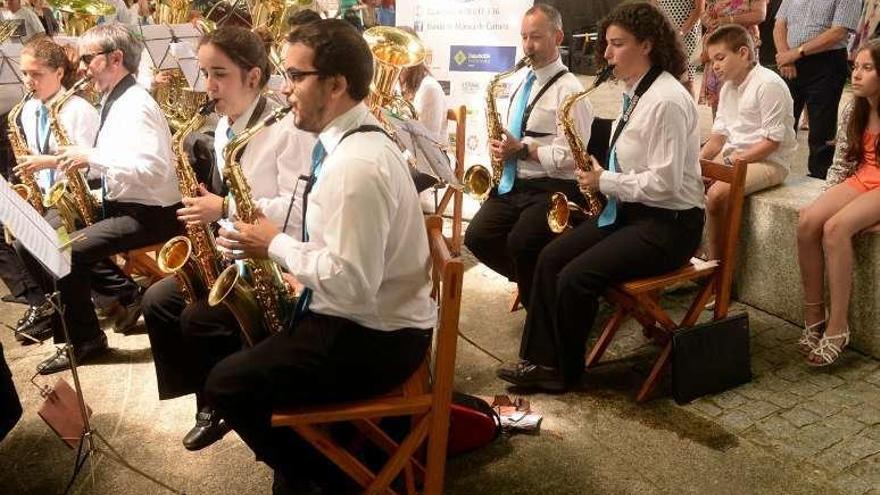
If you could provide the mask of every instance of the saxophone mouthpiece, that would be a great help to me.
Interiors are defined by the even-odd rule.
[[[593,85],[594,88],[600,85],[605,82],[613,76],[613,71],[615,67],[614,65],[608,64],[598,73]]]
[[[200,107],[198,111],[199,115],[203,116],[207,116],[214,112],[216,107],[217,101],[216,99],[211,99],[206,102]]]

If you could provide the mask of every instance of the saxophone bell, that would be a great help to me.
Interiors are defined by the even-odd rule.
[[[560,192],[556,192],[551,195],[550,204],[547,215],[548,226],[552,233],[559,234],[571,228],[570,217],[574,212],[585,217],[591,216],[588,211],[568,199],[564,193]]]
[[[470,167],[465,173],[462,181],[464,185],[463,191],[481,203],[487,199],[493,187],[492,174],[485,166],[477,164]]]

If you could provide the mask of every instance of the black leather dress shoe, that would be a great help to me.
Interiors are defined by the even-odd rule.
[[[27,331],[31,327],[43,324],[49,321],[54,313],[54,309],[50,303],[47,301],[40,305],[33,305],[29,306],[23,317],[19,319],[16,325],[15,332],[20,333]]]
[[[15,332],[15,339],[21,342],[21,345],[28,345],[41,342],[52,337],[54,332],[51,319],[47,319],[42,322],[33,325],[21,332]]]
[[[517,363],[508,364],[501,367],[496,371],[496,375],[503,380],[508,382],[516,386],[529,389],[538,389],[553,392],[560,392],[566,390],[567,387],[559,370],[555,368],[538,365],[533,364],[524,360]]]
[[[142,296],[140,294],[132,303],[125,305],[119,305],[119,308],[116,313],[115,317],[114,332],[119,333],[126,334],[134,329],[137,325],[138,320],[142,313]]]
[[[105,334],[101,333],[100,336],[90,341],[74,346],[74,351],[78,366],[102,354],[108,350],[107,338]],[[66,352],[65,352],[49,358],[40,363],[37,367],[38,374],[47,375],[70,369],[70,363]]]
[[[196,414],[196,425],[183,437],[183,444],[187,450],[194,451],[200,450],[214,443],[222,438],[230,429],[227,423],[223,420],[209,407],[204,407]]]

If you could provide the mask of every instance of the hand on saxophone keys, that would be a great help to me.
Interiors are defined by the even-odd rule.
[[[516,155],[522,149],[522,144],[520,140],[515,137],[508,131],[504,128],[504,138],[500,140],[492,139],[489,140],[489,149],[494,158],[504,161]]]
[[[190,224],[208,224],[219,220],[223,215],[223,197],[209,192],[203,184],[199,184],[198,197],[183,197],[182,200],[184,207],[177,210],[176,212],[178,220]]]
[[[267,259],[269,246],[273,239],[280,233],[279,229],[260,212],[256,213],[256,221],[252,224],[238,221],[233,224],[234,230],[222,228],[219,231],[219,237],[216,241],[218,245],[232,251],[231,255],[232,259]]]
[[[56,156],[58,163],[58,167],[61,172],[66,173],[72,170],[86,168],[89,164],[89,157],[94,148],[79,146],[62,146]]]
[[[13,168],[13,171],[19,176],[33,174],[45,169],[57,168],[58,162],[58,158],[52,155],[25,155],[17,158],[18,165]]]
[[[583,194],[599,192],[599,183],[600,177],[604,169],[593,156],[589,156],[592,165],[591,170],[583,170],[579,168],[575,170],[575,174],[578,184],[579,189]]]

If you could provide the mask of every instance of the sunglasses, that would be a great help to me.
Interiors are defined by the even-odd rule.
[[[285,76],[290,82],[295,84],[301,81],[306,77],[314,75],[321,75],[321,72],[317,70],[307,71],[301,71],[291,68],[285,69]]]
[[[106,50],[91,54],[84,54],[80,56],[80,61],[88,66],[91,62],[96,56],[109,54],[116,50]]]

